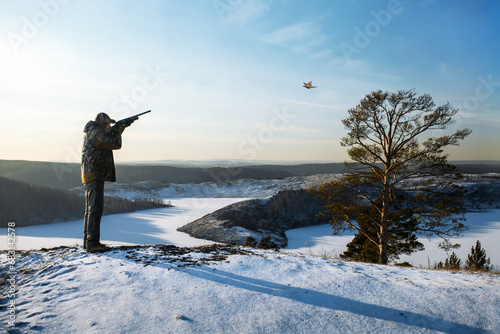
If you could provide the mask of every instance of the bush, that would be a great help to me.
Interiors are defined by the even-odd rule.
[[[453,251],[449,258],[445,260],[445,264],[444,265],[445,269],[458,270],[461,268],[461,261],[458,257]]]
[[[413,267],[413,265],[406,261],[404,262],[398,263],[394,263],[395,266],[404,267]]]
[[[249,247],[256,248],[257,246],[257,242],[253,237],[249,236],[250,237],[247,237],[244,247]]]
[[[279,249],[279,247],[277,244],[272,241],[270,236],[265,236],[267,237],[262,237],[260,242],[258,246],[258,248],[263,249]]]
[[[259,243],[257,243],[257,242],[253,237],[249,236],[246,240],[245,247],[249,247],[263,249],[276,249],[274,250],[280,249],[278,245],[272,241],[271,236],[262,237]]]
[[[437,270],[444,269],[444,265],[442,261],[438,262],[440,263],[435,263],[433,267],[432,268]]]

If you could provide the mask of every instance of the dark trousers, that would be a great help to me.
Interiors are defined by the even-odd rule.
[[[100,181],[94,180],[95,181],[88,182],[84,184],[85,196],[85,206],[84,229],[84,246],[85,248],[90,245],[95,245],[100,243],[100,224],[103,211],[104,201],[104,181]]]

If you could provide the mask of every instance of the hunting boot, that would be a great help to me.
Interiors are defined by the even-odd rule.
[[[86,249],[86,251],[91,253],[100,252],[105,252],[111,250],[111,248],[107,246],[100,243],[96,244],[87,244]]]

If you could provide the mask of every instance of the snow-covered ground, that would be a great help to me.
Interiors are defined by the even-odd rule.
[[[229,182],[208,182],[197,184],[169,184],[149,182],[140,182],[130,185],[131,184],[112,183],[106,184],[106,195],[131,199],[138,198],[243,198],[260,198],[269,196],[281,190],[287,189],[287,190],[308,188],[322,184],[331,180],[340,174],[317,174],[319,175],[289,177],[282,179],[242,179]],[[74,193],[83,195],[83,187],[72,189]]]
[[[475,246],[477,240],[481,241],[481,245],[486,251],[487,256],[491,258],[491,263],[495,266],[496,270],[500,270],[500,209],[483,212],[466,213],[466,224],[470,227],[469,231],[459,238],[450,238],[451,243],[458,243],[462,246],[457,249],[453,250],[462,261],[464,263],[473,246]],[[340,236],[332,236],[332,229],[330,225],[315,226],[295,229],[287,231],[288,244],[287,251],[309,254],[335,256],[341,253],[347,249],[346,244],[352,240],[354,234],[346,233]],[[451,251],[447,253],[438,247],[438,243],[442,241],[442,239],[435,237],[430,240],[426,238],[420,238],[420,241],[424,244],[425,250],[414,253],[410,255],[402,255],[397,262],[408,262],[415,266],[422,267],[429,267],[440,261],[444,261],[451,253]]]
[[[103,217],[101,225],[101,242],[117,245],[138,244],[142,245],[169,244],[180,246],[195,246],[208,244],[213,242],[191,237],[184,233],[176,231],[177,228],[225,206],[246,199],[244,198],[175,198],[169,199],[175,207],[112,215]],[[81,245],[83,236],[83,224],[82,220],[68,222],[16,228],[16,248],[22,250]],[[485,212],[467,214],[467,224],[472,228],[463,237],[451,240],[462,245],[455,252],[464,262],[472,247],[479,239],[496,269],[500,268],[500,210],[492,210]],[[343,252],[346,248],[346,244],[352,240],[352,235],[333,236],[330,225],[321,225],[287,231],[288,245],[285,251],[306,254],[335,256]],[[401,256],[398,262],[407,261],[416,266],[426,267],[440,261],[444,261],[448,256],[445,252],[437,247],[440,238],[434,238],[430,240],[423,238],[425,250],[408,256]],[[0,249],[7,249],[7,228],[2,228],[0,234]]]
[[[499,275],[455,273],[338,261],[325,258],[256,250],[252,255],[226,255],[192,251],[183,254],[156,246],[151,247],[120,249],[100,254],[89,254],[78,248],[31,252],[22,258],[16,260],[13,288],[20,288],[14,296],[2,298],[0,330],[10,329],[13,333],[319,333],[500,333],[500,279]],[[0,256],[1,271],[7,274],[9,265],[5,254]],[[10,328],[9,319],[13,319],[14,326]]]
[[[0,266],[4,281],[0,310],[0,331],[10,329],[12,333],[308,333],[500,333],[500,275],[458,273],[347,262],[299,253],[330,255],[330,247],[343,250],[351,236],[333,237],[329,225],[289,231],[290,245],[284,252],[257,251],[252,255],[226,255],[222,260],[219,252],[209,254],[193,250],[181,255],[167,251],[159,246],[119,249],[118,245],[162,244],[184,246],[206,245],[212,243],[175,231],[179,227],[219,208],[243,199],[229,198],[170,199],[175,207],[102,217],[102,242],[114,245],[115,251],[98,254],[85,253],[81,247],[82,221],[16,228],[16,249],[38,249],[65,245],[74,247],[67,249],[34,251],[15,259],[13,266],[6,253],[0,255]],[[479,222],[466,238],[481,240],[493,263],[498,266],[499,245],[490,243],[499,239],[499,210],[487,213],[470,214],[469,219]],[[0,249],[7,249],[7,229],[0,229]],[[470,250],[461,239],[465,254]],[[445,260],[444,252],[434,260]],[[13,316],[15,327],[8,327]]]
[[[225,206],[246,199],[242,198],[177,198],[165,200],[171,202],[174,207],[103,216],[101,223],[101,242],[118,245],[137,244],[141,245],[170,244],[181,246],[195,246],[208,244],[214,242],[193,238],[184,233],[175,231],[177,228]],[[81,246],[83,242],[83,220],[16,228],[16,249],[25,250],[56,247],[61,246]],[[7,249],[7,228],[0,228],[0,240],[0,249]]]

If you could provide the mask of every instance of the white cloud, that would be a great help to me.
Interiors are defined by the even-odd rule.
[[[329,38],[325,35],[321,35],[310,39],[306,42],[301,44],[295,45],[297,46],[292,47],[292,50],[298,53],[302,53],[306,54],[310,52],[315,47],[320,45],[328,39]]]
[[[309,23],[299,23],[281,28],[261,38],[263,41],[269,44],[283,45],[289,42],[301,41],[307,38],[311,38],[318,33],[319,29]]]
[[[281,100],[285,102],[307,106],[320,108],[325,109],[342,109],[345,107],[341,106],[331,105],[326,105],[315,103],[308,102],[304,101],[300,101],[289,99],[285,99],[283,98],[279,100]]]
[[[312,54],[311,56],[314,58],[322,58],[327,57],[331,55],[333,51],[329,49],[325,49],[318,52]]]
[[[322,47],[329,38],[329,36],[323,32],[320,26],[307,22],[300,23],[297,23],[283,27],[259,38],[265,43],[273,45],[277,45],[289,48],[293,52],[301,54],[310,54],[316,58],[322,57],[328,55],[332,51],[326,50]]]
[[[340,57],[333,58],[328,64],[332,66],[338,66],[346,70],[366,70],[369,66],[368,62],[364,60],[352,60],[348,58],[342,56],[338,56]]]
[[[233,25],[243,25],[254,21],[266,14],[270,10],[270,6],[264,3],[260,0],[249,0],[245,1],[239,1],[232,5],[230,1],[226,4],[219,4],[220,8],[219,7],[218,14],[220,15],[221,19],[224,24]],[[216,6],[216,2],[214,2],[214,6]]]

